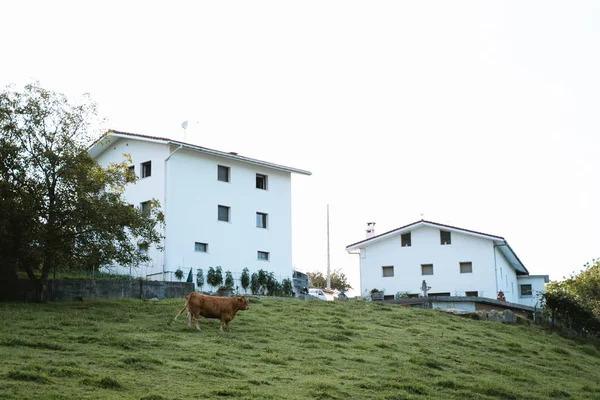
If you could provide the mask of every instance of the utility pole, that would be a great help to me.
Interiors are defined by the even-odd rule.
[[[327,289],[331,291],[330,272],[330,253],[329,232],[329,205],[327,205]]]

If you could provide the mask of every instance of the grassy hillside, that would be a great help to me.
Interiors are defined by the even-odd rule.
[[[186,328],[185,314],[175,323],[170,322],[183,304],[183,300],[144,302],[133,300],[39,304],[0,304],[0,399],[83,399],[106,398],[141,399],[235,398],[250,399],[542,399],[555,398],[600,399],[600,352],[590,345],[583,345],[528,327],[470,320],[431,310],[421,310],[355,301],[341,302],[300,301],[279,299],[251,300],[250,310],[239,312],[228,333],[219,334],[217,320],[201,320],[202,333]]]

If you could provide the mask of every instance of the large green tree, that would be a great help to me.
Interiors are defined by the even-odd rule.
[[[547,285],[546,290],[549,294],[561,295],[563,297],[568,297],[585,308],[590,310],[600,320],[600,259],[595,259],[590,262],[585,264],[583,270],[577,274],[575,273],[570,274],[569,278],[565,278],[563,281],[553,282]]]
[[[86,152],[91,140],[92,123],[96,120],[96,104],[86,95],[79,104],[70,104],[66,96],[42,88],[38,83],[27,85],[21,93],[9,87],[0,92],[0,225],[0,277],[7,287],[16,280],[18,269],[26,271],[28,277],[38,283],[41,300],[45,300],[50,272],[57,269],[70,269],[97,268],[114,264],[135,266],[150,260],[146,253],[138,251],[138,243],[160,244],[162,238],[156,226],[165,223],[157,201],[153,201],[150,214],[129,206],[122,197],[126,185],[134,183],[136,178],[128,169],[127,155],[121,163],[113,163],[103,168]]]
[[[335,269],[330,275],[330,279],[331,289],[347,291],[347,290],[352,288],[347,278],[343,272],[339,269]],[[306,272],[309,277],[311,287],[326,289],[327,287],[327,283],[326,276],[322,272],[318,271],[312,272]]]

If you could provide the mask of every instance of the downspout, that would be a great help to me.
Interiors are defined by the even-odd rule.
[[[494,244],[493,247],[494,255],[494,259],[495,277],[495,282],[496,292],[495,294],[497,297],[498,293],[498,287],[497,272],[497,268],[496,253],[496,249],[497,245]]]
[[[167,231],[166,233],[167,225],[167,179],[168,175],[167,170],[167,163],[172,156],[179,150],[183,148],[182,144],[179,147],[169,154],[169,156],[165,159],[164,164],[164,192],[163,196],[164,206],[164,221],[165,221],[164,225],[163,234],[164,238],[163,243],[163,269],[162,273],[163,277],[163,281],[165,281],[166,266],[167,260]]]

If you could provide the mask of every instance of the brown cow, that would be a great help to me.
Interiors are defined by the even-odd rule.
[[[201,330],[199,326],[198,317],[201,316],[207,318],[216,318],[220,319],[220,331],[223,332],[223,324],[225,324],[228,332],[230,331],[229,322],[233,320],[238,310],[249,310],[248,300],[245,296],[233,297],[221,297],[204,295],[197,292],[192,292],[186,296],[186,302],[184,306],[175,317],[175,319],[187,309],[188,311],[188,327],[191,327],[191,319],[194,318],[197,330]]]

